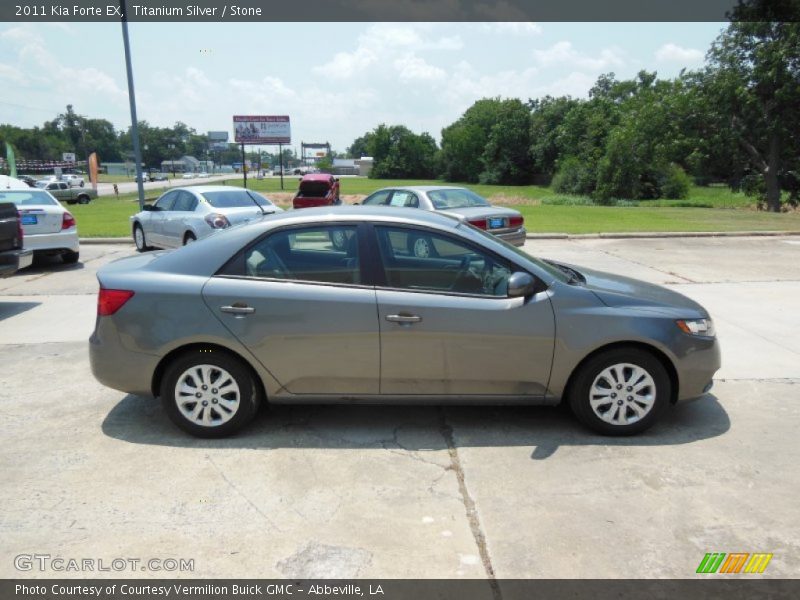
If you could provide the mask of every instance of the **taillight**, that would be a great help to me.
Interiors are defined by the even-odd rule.
[[[487,220],[485,219],[476,219],[474,220],[468,220],[469,223],[474,226],[480,229],[485,230],[487,229]]]
[[[17,229],[18,247],[23,249],[24,245],[24,231],[22,226],[22,222],[21,213],[17,210]]]
[[[220,229],[229,227],[230,223],[226,217],[227,216],[217,213],[213,213],[205,216],[205,220],[212,228],[216,229]]]
[[[509,218],[509,227],[513,227],[518,228],[523,226],[524,222],[524,217],[520,215],[521,216],[514,216]]]
[[[61,229],[63,230],[71,228],[76,226],[76,222],[72,214],[68,212],[64,212],[62,219],[62,224]]]
[[[109,316],[115,314],[130,298],[134,296],[134,292],[127,290],[118,290],[106,289],[101,287],[98,294],[98,298],[97,311],[99,316]]]

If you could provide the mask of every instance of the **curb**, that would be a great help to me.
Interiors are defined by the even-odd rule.
[[[581,234],[547,233],[528,233],[525,239],[539,240],[562,239],[654,239],[677,238],[698,238],[721,237],[767,237],[800,236],[800,231],[735,231],[733,232],[644,232]]]
[[[580,234],[552,233],[527,233],[526,239],[536,240],[603,239],[649,239],[727,237],[767,237],[800,236],[800,231],[740,231],[736,232],[638,232],[616,233]],[[122,237],[106,238],[80,238],[79,243],[84,244],[133,244],[132,238]]]

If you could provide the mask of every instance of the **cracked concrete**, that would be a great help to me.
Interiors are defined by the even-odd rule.
[[[488,579],[495,598],[501,598],[503,577],[691,577],[705,551],[774,552],[766,577],[800,577],[800,520],[796,506],[800,485],[791,475],[798,462],[797,426],[800,419],[800,317],[794,307],[800,288],[800,245],[784,237],[710,238],[529,240],[525,248],[539,255],[667,285],[702,302],[715,317],[724,359],[711,396],[674,409],[649,434],[629,439],[601,438],[585,431],[562,408],[289,406],[268,407],[242,436],[224,440],[195,440],[173,429],[157,401],[118,393],[99,386],[89,374],[86,344],[94,319],[97,266],[133,251],[121,245],[84,245],[83,264],[69,268],[50,261],[0,283],[0,406],[0,465],[5,479],[0,491],[0,577],[19,576],[12,563],[14,554],[39,552],[68,557],[112,558],[118,556],[195,558],[195,577],[415,577]],[[74,575],[69,573],[32,573],[36,576]]]

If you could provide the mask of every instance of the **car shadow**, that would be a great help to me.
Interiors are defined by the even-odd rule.
[[[531,449],[531,460],[542,460],[554,455],[560,446],[664,446],[690,443],[722,435],[730,429],[730,418],[714,395],[709,394],[696,401],[667,409],[659,424],[641,435],[628,437],[609,437],[597,435],[584,428],[563,407],[477,406],[453,406],[275,405],[263,407],[252,424],[235,436],[218,439],[201,439],[186,434],[172,425],[157,399],[126,395],[108,414],[102,424],[104,435],[130,443],[203,449],[216,448],[278,449],[290,448],[339,449],[397,449],[416,452],[443,450],[452,444],[456,447],[518,447]]]
[[[26,302],[4,301],[0,303],[0,321],[17,315],[23,313],[40,305],[40,302]]]
[[[18,272],[17,275],[34,275],[52,272],[79,270],[84,268],[83,262],[79,262],[68,264],[64,263],[60,255],[49,255],[35,254],[33,260],[32,265]]]

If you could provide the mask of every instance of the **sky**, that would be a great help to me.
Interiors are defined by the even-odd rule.
[[[632,77],[640,70],[656,71],[661,78],[675,77],[681,70],[702,67],[708,47],[726,25],[718,23],[129,23],[138,118],[157,126],[170,126],[179,120],[201,132],[232,129],[233,114],[290,115],[293,147],[299,150],[300,142],[330,142],[335,150],[344,151],[354,139],[382,123],[405,125],[416,133],[429,132],[439,143],[441,129],[454,121],[479,98],[496,97],[526,99],[548,95],[584,98],[600,73],[614,72],[619,80]],[[120,131],[128,128],[130,117],[121,28],[119,23],[0,23],[0,122],[29,128],[56,117],[70,103],[78,114],[110,120]]]

